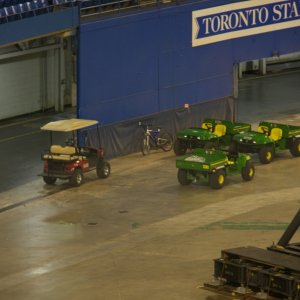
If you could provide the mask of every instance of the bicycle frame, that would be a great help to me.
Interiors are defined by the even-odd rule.
[[[156,149],[161,147],[163,151],[170,151],[171,148],[172,150],[172,138],[169,134],[162,131],[160,127],[156,127],[155,129],[151,129],[152,125],[148,124],[143,124],[139,121],[139,126],[143,126],[142,127],[144,131],[142,143],[142,151],[143,155],[149,154],[149,153],[151,146],[155,148]]]
[[[145,135],[146,137],[147,145],[150,145],[150,139],[155,145],[156,146],[157,146],[159,137],[160,128],[157,128],[157,130],[150,129],[149,126],[150,125],[146,125]]]

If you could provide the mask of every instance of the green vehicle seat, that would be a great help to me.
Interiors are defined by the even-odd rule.
[[[274,141],[279,141],[282,137],[282,129],[277,127],[274,127],[273,129],[272,127],[269,138],[273,140]]]
[[[226,126],[223,124],[216,124],[214,131],[214,133],[217,137],[221,137],[225,135],[226,133]]]

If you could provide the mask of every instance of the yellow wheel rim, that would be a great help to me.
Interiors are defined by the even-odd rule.
[[[299,153],[300,151],[300,144],[299,143],[297,148]]]
[[[269,150],[266,154],[266,158],[268,161],[271,160],[272,156],[272,154]]]
[[[223,184],[225,179],[224,175],[219,175],[218,178],[218,182],[221,186]]]
[[[254,173],[254,172],[253,168],[250,168],[249,171],[249,177],[252,177]]]

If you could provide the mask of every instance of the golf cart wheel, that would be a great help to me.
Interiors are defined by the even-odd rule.
[[[290,149],[290,153],[294,156],[296,157],[300,156],[300,139],[296,139],[293,143]]]
[[[55,183],[57,179],[58,178],[47,176],[43,176],[43,179],[46,184],[51,185],[55,184]]]
[[[259,152],[259,159],[262,164],[267,164],[273,161],[274,157],[274,148],[271,146],[264,146],[266,147],[262,147]]]
[[[242,167],[241,175],[243,180],[245,181],[249,181],[253,179],[255,172],[255,168],[253,163],[248,161],[247,161],[246,165],[243,169]]]
[[[183,142],[178,139],[176,139],[174,143],[173,149],[175,154],[178,156],[180,155],[184,155],[186,153],[187,149],[187,148]]]
[[[182,169],[178,169],[177,178],[178,178],[178,182],[182,185],[188,185],[193,181],[190,179],[188,179],[188,173],[187,171]]]
[[[171,135],[168,132],[160,131],[158,138],[158,145],[163,151],[167,152],[172,150],[173,146],[173,139]]]
[[[141,151],[143,156],[148,155],[150,152],[150,145],[151,144],[147,143],[147,138],[145,137],[143,137],[141,143]]]
[[[83,175],[81,169],[77,168],[74,172],[69,180],[70,185],[76,187],[80,186],[83,180]]]
[[[210,174],[210,184],[211,188],[216,189],[220,189],[224,186],[226,177],[226,175],[225,171],[221,169],[222,170],[218,170],[215,172]]]
[[[106,161],[99,161],[97,165],[97,174],[98,178],[105,178],[109,177],[111,169],[110,164],[110,163]]]

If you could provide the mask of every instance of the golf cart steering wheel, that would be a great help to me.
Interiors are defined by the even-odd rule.
[[[74,140],[73,138],[69,138],[65,140],[67,141],[65,142],[67,146],[74,146],[75,145]]]

